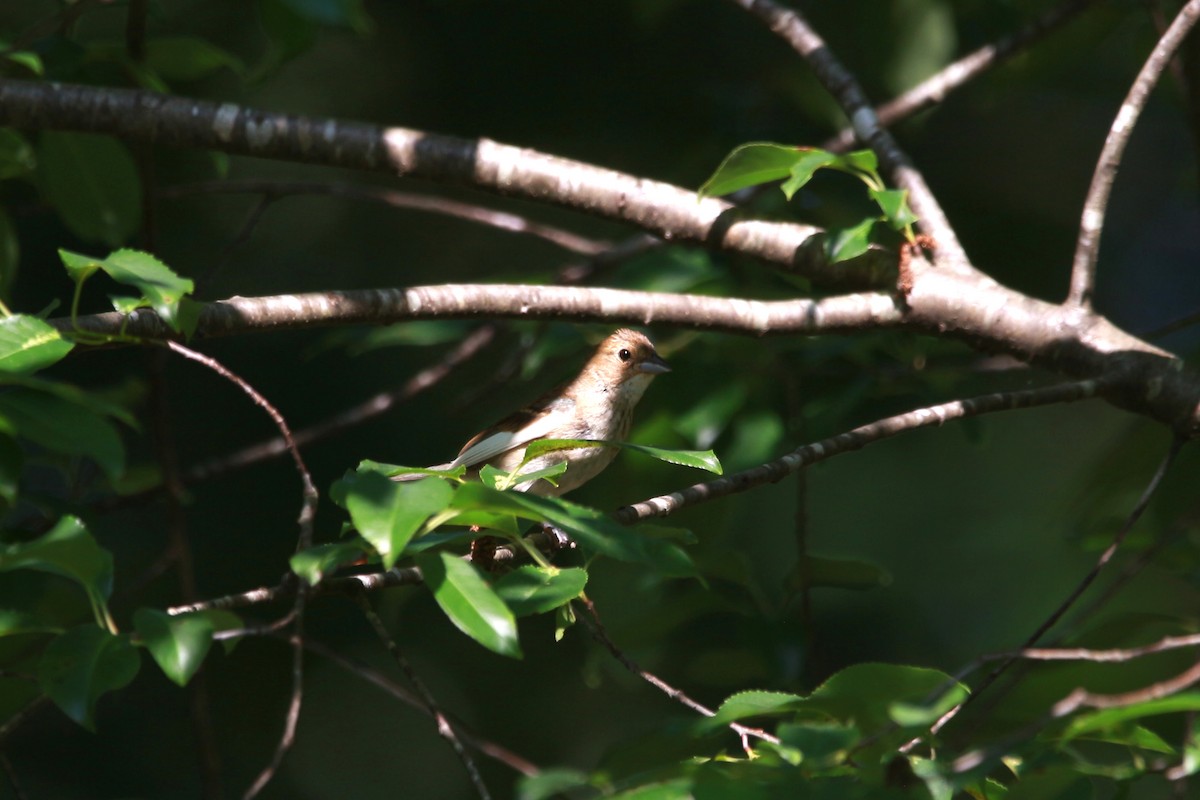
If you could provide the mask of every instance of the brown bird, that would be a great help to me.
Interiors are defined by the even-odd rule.
[[[519,468],[526,474],[564,461],[568,462],[567,471],[556,478],[557,486],[545,480],[521,483],[515,489],[543,496],[559,496],[580,486],[600,473],[616,456],[617,448],[601,446],[552,451],[537,457],[521,468],[527,446],[536,440],[575,439],[618,441],[626,439],[631,428],[634,409],[655,375],[671,371],[645,334],[621,328],[602,341],[576,378],[476,435],[465,444],[455,460],[434,469],[451,469],[466,465],[469,475],[477,476],[479,468],[486,464],[510,472]]]

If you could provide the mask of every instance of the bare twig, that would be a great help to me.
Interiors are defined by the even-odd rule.
[[[1188,647],[1200,646],[1200,634],[1168,636],[1150,644],[1138,647],[1110,649],[1064,648],[1028,648],[1011,653],[988,657],[992,659],[1000,659],[1010,657],[1042,661],[1055,661],[1064,660],[1098,662],[1103,663],[1123,662],[1166,651]]]
[[[1084,205],[1071,274],[1067,305],[1090,310],[1101,233],[1112,188],[1127,143],[1149,95],[1184,38],[1200,17],[1200,0],[1188,0],[1154,48],[1133,83],[1110,129],[1097,163]]]
[[[661,691],[669,697],[695,712],[707,717],[714,717],[717,712],[695,700],[681,690],[669,684],[654,674],[642,668],[612,641],[603,625],[592,601],[585,597],[578,601],[588,613],[579,617],[588,628],[592,636],[625,668]],[[756,738],[777,744],[781,743],[778,738],[762,730],[745,726],[735,722],[729,724],[730,729],[737,733],[742,740],[743,748],[750,753],[749,738]]]
[[[166,499],[168,542],[164,557],[176,566],[182,598],[189,603],[197,602],[198,598],[191,548],[188,541],[186,517],[183,512],[183,486],[180,476],[173,432],[171,428],[165,369],[165,351],[156,348],[150,353],[151,397],[151,413],[157,459],[161,468]],[[221,762],[212,723],[205,671],[202,667],[190,683],[189,690],[192,719],[204,796],[211,799],[221,797]]]
[[[983,46],[943,68],[933,75],[895,98],[875,108],[875,113],[881,126],[890,126],[944,100],[948,95],[987,70],[999,65],[1076,17],[1080,12],[1098,4],[1098,0],[1069,0],[1051,9],[1012,35]],[[847,127],[821,146],[836,153],[849,150],[857,140],[854,128]]]
[[[772,483],[813,464],[844,452],[860,449],[872,443],[904,432],[943,424],[947,421],[987,413],[1078,401],[1097,396],[1100,384],[1095,381],[1081,381],[1022,391],[990,394],[918,409],[876,421],[821,441],[803,446],[780,458],[754,468],[621,508],[615,515],[625,525],[653,517],[665,516],[685,507],[744,491],[765,483]]]
[[[428,715],[431,713],[426,704],[414,694],[385,675],[359,660],[350,658],[331,648],[310,639],[304,644],[307,650],[326,659],[379,688],[407,705]],[[455,729],[462,742],[488,757],[523,775],[531,777],[542,772],[537,765],[496,742],[483,738],[472,732],[459,721],[454,720]]]
[[[1117,552],[1127,535],[1142,515],[1184,443],[1183,439],[1176,437],[1149,483],[1115,535],[1111,543],[1101,554],[1090,570],[1072,590],[1065,599],[1038,627],[1025,641],[1018,652],[1030,649],[1053,627],[1091,585]],[[935,735],[964,709],[973,703],[1003,674],[1020,658],[1015,655],[1004,660],[983,678],[964,701],[949,710],[931,726],[930,733]]]
[[[303,501],[298,521],[299,531],[297,551],[311,546],[318,493],[285,419],[279,411],[260,393],[242,378],[214,359],[191,349],[173,340],[167,340],[165,344],[168,348],[190,360],[203,364],[236,385],[269,415],[288,444],[288,448],[301,478]],[[293,744],[303,696],[303,620],[307,591],[302,585],[295,591],[293,629],[293,678],[292,691],[283,732],[270,762],[251,785],[244,796],[245,800],[253,800],[274,776],[283,758]]]
[[[449,718],[444,714],[435,698],[425,684],[419,677],[363,593],[358,593],[355,598],[360,608],[376,634],[419,695],[428,713],[435,721],[438,733],[452,748],[462,763],[479,797],[483,800],[490,800],[490,794],[471,755],[465,748]]]
[[[1052,714],[1055,719],[1070,715],[1080,708],[1085,707],[1100,709],[1121,707],[1138,704],[1172,695],[1200,682],[1200,660],[1185,671],[1169,679],[1133,691],[1116,694],[1098,694],[1079,688],[1053,706]]]
[[[908,191],[910,205],[919,219],[921,228],[937,242],[937,263],[970,272],[969,261],[944,213],[923,177],[887,130],[880,123],[857,79],[840,61],[802,15],[771,0],[731,0],[761,20],[807,61],[818,79],[843,110],[859,140],[873,149],[895,185]]]

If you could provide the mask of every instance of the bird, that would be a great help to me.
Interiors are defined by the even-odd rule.
[[[630,329],[619,329],[603,340],[575,378],[468,439],[453,462],[429,468],[439,470],[467,467],[467,476],[477,478],[480,468],[486,464],[510,473],[518,469],[527,474],[566,461],[568,469],[553,482],[540,479],[521,483],[512,488],[538,496],[557,497],[577,488],[601,473],[616,456],[617,448],[600,446],[555,450],[536,457],[523,465],[526,447],[534,441],[556,439],[618,441],[626,440],[632,424],[633,411],[655,376],[671,371],[669,365],[659,356],[648,336]]]

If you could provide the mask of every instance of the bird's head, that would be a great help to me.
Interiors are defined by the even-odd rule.
[[[587,376],[603,386],[606,391],[633,391],[638,398],[655,375],[670,371],[670,367],[657,353],[651,341],[642,333],[628,329],[619,329],[602,342],[584,369],[581,378]]]

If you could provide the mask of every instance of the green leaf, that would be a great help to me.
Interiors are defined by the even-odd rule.
[[[878,175],[878,160],[876,155],[873,150],[867,149],[863,149],[845,154],[839,158],[840,163],[846,167],[858,170],[873,175]]]
[[[70,230],[82,239],[117,246],[129,238],[139,227],[141,215],[140,192],[136,167],[128,152],[113,139],[89,134],[48,132],[41,133],[37,152],[37,176],[39,185],[48,202],[55,207]]]
[[[801,148],[771,143],[750,143],[737,146],[724,160],[698,191],[700,197],[725,195],[743,188],[789,177],[792,167],[804,152]]]
[[[94,730],[94,706],[101,695],[129,684],[138,672],[140,661],[136,648],[124,637],[111,634],[92,625],[84,625],[72,629],[54,639],[47,647],[40,660],[37,671],[39,683],[42,689],[68,717],[90,730]]]
[[[245,72],[245,64],[234,55],[203,38],[191,36],[171,36],[150,39],[146,44],[146,65],[168,81],[191,81],[203,78],[223,68],[227,68],[240,75]]]
[[[419,554],[415,557],[425,580],[438,604],[456,627],[487,648],[502,655],[517,658],[522,657],[514,616],[504,602],[487,584],[474,566],[453,554],[443,551]]]
[[[12,129],[0,128],[0,180],[24,176],[34,171],[36,167],[36,160],[33,149],[22,135]]]
[[[586,585],[588,576],[585,570],[579,568],[549,569],[531,565],[527,565],[518,568],[500,578],[493,587],[499,596],[517,617],[550,611],[579,596]]]
[[[551,768],[541,770],[533,775],[522,776],[517,782],[516,791],[516,800],[552,800],[561,796],[572,796],[567,794],[568,790],[589,787],[591,783],[587,774],[576,770],[565,768]]]
[[[873,217],[863,220],[852,227],[830,231],[826,246],[827,255],[832,263],[837,263],[855,258],[866,252],[869,248],[870,243],[869,238],[871,231],[878,220]]]
[[[1067,741],[1083,735],[1101,731],[1111,731],[1121,724],[1145,717],[1171,713],[1200,711],[1200,691],[1189,691],[1158,699],[1117,708],[1107,709],[1082,714],[1074,718],[1062,734],[1062,740]]]
[[[502,491],[514,487],[544,479],[553,486],[558,486],[557,482],[552,479],[566,473],[569,464],[564,460],[544,468],[526,472],[520,469],[514,474],[496,468],[486,463],[480,470],[479,476],[481,481],[487,485]]]
[[[404,482],[393,481],[376,472],[369,471],[357,474],[350,480],[342,479],[346,485],[345,502],[355,528],[380,553],[385,568],[390,569],[403,551],[408,542],[427,519],[446,508],[455,495],[450,486],[442,480],[426,479]]]
[[[194,292],[194,283],[189,279],[180,277],[158,259],[146,252],[129,249],[119,249],[103,259],[97,259],[63,250],[58,251],[67,270],[77,282],[82,282],[97,269],[102,270],[119,283],[132,286],[140,292],[141,296],[172,329],[178,332],[182,331],[182,320],[180,316],[180,305],[185,296]],[[193,328],[196,311],[192,310]]]
[[[891,720],[902,727],[926,727],[931,725],[953,708],[966,700],[969,693],[964,686],[957,684],[950,687],[938,697],[928,702],[924,702],[925,698],[918,702],[907,702],[899,701],[891,703],[886,707]]]
[[[37,53],[30,51],[12,51],[4,54],[6,59],[22,66],[35,75],[40,76],[44,74],[45,70],[44,66],[40,57]]]
[[[789,170],[789,177],[780,187],[787,199],[791,200],[796,192],[809,182],[817,170],[838,163],[838,156],[827,151],[815,148],[803,148]]]
[[[33,614],[27,612],[11,609],[0,609],[0,637],[34,633],[60,633],[62,628],[44,621]]]
[[[214,632],[212,620],[202,613],[173,616],[155,609],[141,608],[134,613],[134,627],[151,655],[167,677],[180,686],[185,686],[200,667],[211,646]]]
[[[907,197],[907,190],[882,190],[870,189],[869,194],[880,208],[886,221],[895,230],[900,230],[915,223],[918,219],[908,206]]]
[[[560,528],[581,545],[601,554],[621,560],[647,562],[649,558],[644,538],[618,524],[608,516],[596,510],[558,498],[545,498],[518,492],[501,492],[477,482],[468,482],[457,488],[451,508],[464,511],[485,511],[515,516],[537,522],[548,522]]]
[[[666,462],[700,469],[717,474],[722,474],[723,469],[718,458],[713,451],[676,450],[660,448],[625,442],[578,439],[541,439],[530,443],[526,448],[523,462],[527,463],[539,456],[549,452],[586,447],[611,447],[638,452]]]
[[[111,593],[113,577],[113,560],[111,554],[100,546],[77,517],[68,516],[63,518],[48,532],[34,541],[0,546],[0,570],[29,569],[58,575],[79,583],[87,594],[100,622],[107,617],[105,602]]]
[[[797,749],[802,753],[804,763],[810,767],[828,766],[841,761],[843,755],[861,740],[861,734],[856,726],[819,721],[800,723],[783,723],[778,726],[777,733],[783,745]]]
[[[319,544],[296,553],[288,560],[292,571],[310,585],[315,585],[321,581],[325,575],[345,563],[357,560],[367,553],[369,545],[361,538],[356,537],[342,541]]]
[[[789,712],[805,699],[798,695],[783,692],[753,690],[736,693],[727,698],[719,707],[714,716],[702,721],[704,729],[708,730],[750,717],[765,716],[775,716]]]
[[[693,791],[693,784],[690,778],[676,778],[668,781],[646,785],[608,796],[608,800],[692,800],[698,796]]]
[[[861,561],[826,558],[806,555],[801,558],[788,576],[787,584],[790,589],[799,590],[805,587],[828,587],[858,590],[871,589],[890,585],[892,579],[889,573],[876,565]]]
[[[57,329],[36,317],[20,314],[0,319],[0,373],[28,374],[44,368],[58,361],[72,349],[72,343],[62,338]]]
[[[88,407],[65,399],[59,395],[22,388],[15,388],[0,394],[0,430],[12,435],[25,437],[53,452],[74,456],[85,456],[95,461],[110,479],[116,479],[124,469],[124,449],[116,430],[110,422]]]

